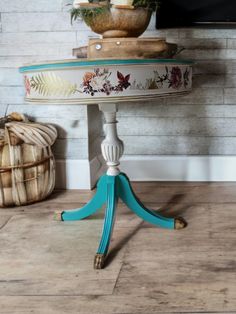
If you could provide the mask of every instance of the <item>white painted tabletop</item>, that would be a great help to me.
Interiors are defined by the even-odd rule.
[[[188,60],[168,59],[118,59],[100,60],[75,59],[71,60],[49,61],[27,65],[20,68],[20,72],[24,75],[25,91],[25,100],[28,102],[44,103],[83,104],[96,104],[105,102],[115,103],[131,101],[136,101],[187,93],[191,91],[192,85],[192,70],[193,62]]]

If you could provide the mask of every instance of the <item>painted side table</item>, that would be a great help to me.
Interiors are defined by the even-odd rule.
[[[186,223],[183,218],[167,218],[144,206],[134,193],[127,176],[119,171],[119,162],[124,150],[124,146],[117,134],[116,117],[117,107],[120,102],[137,101],[142,100],[145,107],[145,100],[155,99],[159,97],[176,96],[190,92],[192,84],[192,61],[168,59],[167,60],[145,59],[109,60],[78,60],[70,60],[54,61],[45,63],[28,65],[20,68],[20,72],[24,75],[26,102],[46,103],[81,104],[98,104],[105,117],[105,126],[106,136],[101,145],[102,154],[108,167],[107,172],[98,180],[96,193],[89,203],[82,208],[69,211],[63,211],[58,214],[60,220],[64,221],[84,219],[102,208],[106,204],[104,223],[101,239],[94,262],[95,269],[103,268],[108,251],[115,218],[117,203],[119,198],[136,214],[146,221],[157,226],[172,229],[181,229],[185,227]]]

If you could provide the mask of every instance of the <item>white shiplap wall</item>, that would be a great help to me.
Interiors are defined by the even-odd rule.
[[[193,92],[189,95],[182,97],[158,100],[154,103],[141,104],[121,104],[119,114],[119,131],[125,143],[125,156],[123,164],[124,169],[129,168],[131,177],[141,179],[186,179],[182,176],[173,176],[168,171],[162,175],[153,177],[141,172],[136,175],[142,160],[152,160],[151,164],[155,167],[159,164],[154,162],[167,155],[174,163],[176,155],[190,156],[194,155],[221,156],[222,164],[227,163],[227,156],[236,154],[236,29],[227,28],[221,29],[190,29],[175,29],[156,31],[154,17],[144,36],[166,36],[169,41],[175,42],[185,47],[185,51],[180,54],[183,57],[196,59],[197,63],[195,67],[194,88]],[[36,1],[28,0],[17,0],[9,2],[4,0],[0,0],[0,115],[14,111],[24,112],[38,121],[53,123],[58,126],[59,138],[54,148],[54,152],[62,170],[63,159],[69,164],[72,159],[78,166],[80,161],[87,162],[87,166],[97,170],[100,164],[94,159],[99,149],[101,122],[101,118],[96,107],[92,106],[89,110],[84,106],[36,106],[24,104],[22,80],[17,68],[24,63],[49,59],[71,58],[71,52],[72,48],[85,45],[90,37],[96,36],[82,22],[78,22],[71,26],[66,0],[40,0]],[[67,179],[67,187],[87,187],[81,183],[75,184],[76,178],[68,177],[69,169],[66,178],[59,186],[64,186]],[[133,158],[137,161],[132,168],[130,162]],[[77,180],[83,180],[82,170]],[[162,162],[162,172],[165,167]],[[89,176],[89,170],[84,175]]]

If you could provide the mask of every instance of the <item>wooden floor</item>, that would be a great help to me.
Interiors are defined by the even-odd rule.
[[[189,223],[185,230],[164,230],[145,223],[125,208],[123,204],[119,204],[116,224],[111,245],[111,250],[106,269],[102,270],[93,270],[93,259],[99,242],[102,225],[102,211],[91,219],[74,222],[57,222],[52,219],[54,210],[76,208],[89,200],[93,192],[72,191],[56,192],[46,201],[25,207],[0,210],[0,314],[22,314],[35,313],[39,314],[84,313],[128,313],[236,313],[236,184],[228,183],[134,183],[133,187],[140,199],[148,206],[155,209],[166,215],[182,215]]]

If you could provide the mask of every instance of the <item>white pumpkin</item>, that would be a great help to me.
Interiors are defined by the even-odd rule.
[[[133,0],[113,0],[110,2],[114,5],[119,5],[132,6],[133,2]]]
[[[74,8],[77,9],[79,8],[81,3],[89,3],[89,1],[87,0],[74,0],[73,5]]]

